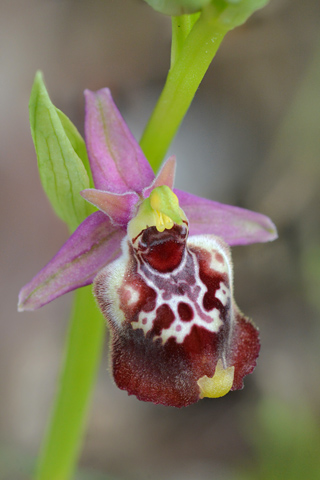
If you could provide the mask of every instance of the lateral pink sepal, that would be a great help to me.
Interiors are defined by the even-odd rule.
[[[117,258],[120,253],[119,245],[125,234],[124,230],[113,226],[107,216],[101,212],[95,212],[86,219],[75,231],[49,263],[26,285],[20,290],[18,309],[22,311],[27,310],[34,310],[48,303],[67,292],[91,283],[97,274],[103,267]]]
[[[180,190],[175,189],[174,191],[178,197],[180,206],[184,211],[189,221],[190,235],[207,234],[212,234],[220,237],[231,246],[248,244],[272,241],[277,238],[277,230],[270,218],[262,214],[239,207],[224,204],[203,198],[197,196]]]

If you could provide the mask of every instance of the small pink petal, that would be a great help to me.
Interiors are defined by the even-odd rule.
[[[252,211],[238,207],[223,204],[196,196],[179,190],[174,190],[178,197],[181,208],[183,209],[189,221],[189,231],[190,235],[206,234],[213,234],[219,236],[227,243],[232,246],[271,241],[277,238],[277,231],[275,226],[271,220],[265,215]]]
[[[164,163],[159,172],[154,180],[151,185],[143,190],[143,194],[144,198],[148,197],[153,189],[159,186],[166,185],[170,188],[173,189],[174,180],[175,176],[176,162],[176,157],[171,155]]]
[[[108,217],[101,212],[95,212],[86,219],[77,229],[48,264],[26,285],[20,290],[18,307],[19,311],[34,310],[50,302],[56,298],[68,292],[91,283],[97,274],[103,267],[117,258],[120,253],[120,242],[125,235],[125,231],[112,225]]]
[[[85,125],[86,144],[95,186],[98,189],[120,194],[130,191],[135,191],[139,193],[154,180],[154,175],[151,168],[140,147],[130,131],[113,101],[110,91],[106,88],[95,92],[85,91],[86,108]]]
[[[86,199],[86,200],[94,205],[104,213],[108,215],[114,225],[126,226],[127,224],[134,214],[135,206],[139,200],[139,196],[134,192],[122,194],[116,194],[95,189],[86,189],[79,193]]]

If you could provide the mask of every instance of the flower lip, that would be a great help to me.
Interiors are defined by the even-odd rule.
[[[217,397],[225,395],[229,391],[243,388],[243,377],[253,371],[259,351],[258,332],[254,325],[239,312],[233,297],[233,282],[232,265],[228,247],[220,238],[211,236],[191,236],[183,250],[183,261],[179,257],[181,250],[177,249],[177,265],[173,268],[172,249],[168,259],[168,271],[163,270],[164,255],[156,255],[147,261],[143,261],[141,252],[135,250],[129,241],[123,243],[123,254],[121,258],[101,271],[94,282],[95,295],[111,329],[112,366],[114,379],[118,387],[141,400],[177,407],[187,406],[204,397]],[[173,230],[158,232],[155,226],[145,231],[170,238],[175,230],[179,231],[181,226],[175,225]]]

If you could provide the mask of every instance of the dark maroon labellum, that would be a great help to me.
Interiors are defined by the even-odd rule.
[[[110,325],[112,332],[112,365],[114,378],[118,386],[142,400],[180,407],[196,402],[203,394],[198,383],[200,379],[214,376],[218,360],[224,369],[234,368],[233,382],[230,386],[232,390],[242,388],[244,376],[253,371],[259,350],[258,332],[251,322],[241,315],[234,301],[232,291],[232,268],[228,246],[217,237],[211,236],[190,237],[187,244],[188,230],[185,224],[160,232],[154,227],[147,228],[135,240],[133,246],[129,240],[124,247],[122,257],[101,272],[95,282],[95,292],[99,303]]]

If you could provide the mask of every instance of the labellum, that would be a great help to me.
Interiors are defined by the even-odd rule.
[[[127,391],[141,400],[179,407],[189,405],[204,397],[221,397],[230,391],[243,388],[243,377],[253,371],[260,348],[257,330],[250,321],[241,314],[233,299],[233,274],[229,246],[220,238],[213,235],[198,235],[188,237],[188,220],[179,206],[178,199],[168,186],[154,188],[149,197],[140,204],[137,214],[128,224],[128,235],[123,240],[121,257],[100,272],[94,281],[94,289],[97,300],[109,324],[112,333],[111,348],[113,376],[118,387]]]

